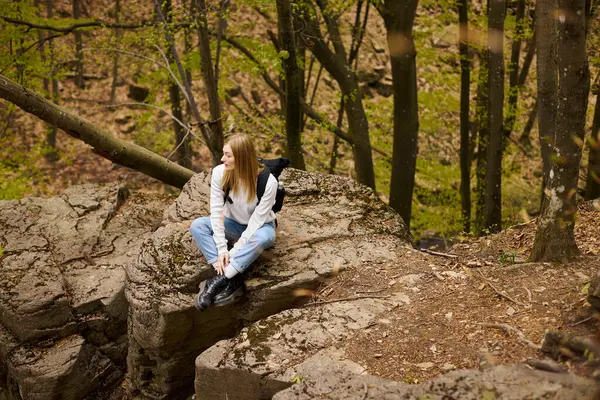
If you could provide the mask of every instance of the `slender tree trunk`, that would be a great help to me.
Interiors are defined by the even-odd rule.
[[[48,160],[54,161],[56,158],[56,128],[52,126],[46,126],[46,144],[48,148],[48,153],[45,155]],[[39,49],[40,51],[40,59],[43,65],[45,64],[47,59],[46,55],[46,51],[44,43],[44,33],[42,30],[38,30],[38,40],[41,44]],[[43,78],[43,84],[44,94],[47,99],[52,99],[52,94],[50,84],[50,80],[45,76]],[[39,0],[34,0],[34,7],[38,8],[39,10],[38,16],[41,17],[41,5]]]
[[[530,134],[533,127],[537,118],[538,108],[538,104],[537,99],[530,112],[524,128],[520,138],[519,142],[523,144],[531,144],[530,138]]]
[[[298,73],[297,75],[298,83],[297,82],[301,95],[302,100],[307,98],[307,86],[305,85],[306,69],[306,63],[307,47],[304,41],[300,39],[298,35],[294,33],[298,66]],[[298,32],[302,27],[302,18],[297,11],[293,13],[294,32]],[[304,114],[300,108],[300,132],[304,132],[304,127],[305,119]]]
[[[477,151],[476,174],[476,180],[477,184],[476,191],[476,208],[475,223],[477,232],[481,233],[485,228],[485,204],[486,184],[487,162],[487,155],[490,133],[489,129],[488,96],[489,91],[488,70],[488,51],[483,49],[480,53],[480,61],[478,81],[476,112],[476,117],[478,128]]]
[[[487,151],[487,163],[485,205],[485,227],[493,232],[500,231],[502,219],[501,194],[502,156],[504,129],[503,124],[504,89],[504,60],[503,41],[504,23],[506,11],[506,0],[489,0],[488,50],[489,62],[488,75],[489,89],[488,102],[490,134],[490,139]]]
[[[282,93],[279,94],[280,108],[280,112],[282,116],[286,116],[286,107],[285,86],[285,82],[284,77],[279,74],[277,76],[279,87],[283,89]],[[267,33],[275,49],[278,54],[282,51],[281,46],[278,38],[272,30],[267,30]],[[304,40],[301,41],[304,42]]]
[[[508,139],[512,133],[518,112],[518,99],[520,88],[518,80],[519,74],[519,63],[521,52],[521,48],[525,9],[525,0],[517,0],[516,17],[516,26],[513,38],[511,52],[511,58],[509,66],[509,81],[508,108],[504,128],[504,136]],[[506,144],[509,140],[504,140]]]
[[[586,48],[585,0],[559,0],[557,5],[555,0],[539,0],[537,14],[541,17],[537,22],[541,39],[538,43],[538,90],[556,83],[555,90],[556,96],[553,110],[540,107],[540,132],[548,141],[549,149],[544,150],[548,153],[544,160],[544,174],[547,178],[544,189],[544,197],[531,256],[532,261],[566,261],[580,254],[574,236],[574,226],[576,210],[576,193],[585,127],[586,115],[590,82]],[[547,131],[547,121],[543,121],[549,115],[554,116],[555,128]],[[556,47],[556,60],[547,57],[548,51],[547,47]],[[543,35],[541,29],[550,29],[559,27],[548,35]],[[541,105],[544,100],[543,96],[538,92],[538,98]]]
[[[589,156],[585,199],[590,200],[595,199],[600,197],[600,88],[597,88],[596,101],[590,139],[589,140]]]
[[[329,169],[328,174],[335,174],[335,170],[337,162],[339,156],[338,151],[340,141],[339,137],[334,135],[334,141],[330,158]],[[338,112],[338,116],[336,126],[341,129],[343,123],[344,109],[344,99],[342,98],[340,102],[340,106]]]
[[[190,105],[190,111],[194,118],[196,126],[199,126],[201,133],[211,154],[212,164],[217,165],[222,157],[222,146],[217,145],[224,140],[221,135],[218,139],[201,115],[193,94],[190,80],[188,79],[182,63],[177,51],[175,40],[172,34],[165,17],[161,9],[160,0],[153,0],[155,6],[155,10],[158,15],[159,19],[165,26],[165,35],[174,59],[185,94],[186,99]]]
[[[459,48],[461,68],[460,114],[460,159],[461,181],[460,185],[461,205],[461,211],[463,222],[463,228],[464,232],[470,232],[471,208],[471,196],[470,173],[471,169],[470,150],[470,123],[469,118],[470,112],[469,108],[470,104],[470,75],[471,61],[469,57],[468,40],[468,0],[460,0],[458,3],[459,25]]]
[[[120,52],[115,52],[113,59],[112,78],[110,99],[109,104],[113,106],[116,102],[116,93],[118,77],[118,72],[119,58]],[[120,11],[121,13],[120,4],[120,0],[115,0],[115,21],[118,25],[120,21]],[[116,28],[115,36],[117,44],[119,43],[121,36],[121,30]]]
[[[343,48],[337,28],[337,21],[331,18],[326,18],[328,28],[336,53],[331,51],[322,36],[317,21],[309,16],[304,19],[307,30],[302,32],[303,38],[313,54],[338,83],[345,99],[346,114],[348,118],[349,132],[352,139],[356,178],[359,182],[375,189],[375,181],[369,132],[368,122],[362,101],[363,96],[356,77],[347,62],[346,54]]]
[[[555,135],[558,79],[556,67],[557,54],[556,31],[556,20],[553,14],[557,9],[557,0],[544,0],[537,2],[535,28],[537,32],[536,46],[537,50],[537,77],[538,93],[537,97],[538,111],[538,124],[539,138],[543,167],[542,188],[545,188],[548,177],[550,161],[550,157],[552,150],[552,139]]]
[[[196,0],[199,45],[201,62],[201,70],[207,94],[211,119],[209,123],[212,134],[212,146],[221,150],[224,144],[223,127],[221,116],[221,107],[218,92],[218,83],[215,78],[215,73],[212,60],[209,36],[207,14],[207,8],[205,0]]]
[[[416,62],[416,52],[412,33],[418,0],[408,0],[378,7],[378,11],[382,14],[386,28],[388,45],[390,53],[394,96],[394,133],[391,180],[390,185],[390,206],[400,214],[408,228],[410,228],[412,205],[412,198],[415,180],[419,122],[418,113]]]
[[[287,51],[287,56],[283,61],[285,77],[286,108],[285,114],[287,145],[287,154],[290,159],[292,167],[304,170],[306,169],[302,148],[302,139],[301,130],[302,120],[301,103],[302,89],[299,84],[301,80],[296,51],[296,42],[294,34],[292,12],[292,8],[289,0],[276,0],[278,19],[279,40],[282,50]]]
[[[82,40],[82,35],[80,30],[76,29],[74,32],[75,44],[76,69],[75,70],[75,83],[78,88],[82,89],[85,85],[83,75],[83,63]],[[73,18],[77,20],[81,17],[80,4],[80,0],[73,0]]]
[[[191,178],[193,172],[178,165],[140,146],[119,139],[99,129],[88,121],[72,113],[68,110],[61,108],[28,89],[15,83],[4,76],[0,74],[0,97],[10,102],[52,125],[56,125],[71,136],[90,145],[95,153],[113,162],[136,170],[170,185],[180,188]]]
[[[59,101],[59,93],[58,82],[56,78],[56,64],[54,61],[54,44],[52,40],[48,40],[48,54],[51,61],[50,65],[51,75],[50,84],[51,82],[51,90],[48,92],[53,102],[58,105]],[[59,157],[57,150],[56,152],[57,129],[57,125],[50,125],[47,132],[46,138],[46,142],[50,150],[46,155],[46,158],[51,161],[56,161]],[[53,19],[53,0],[46,0],[46,9],[47,19]],[[48,38],[51,34],[49,31],[46,35]]]
[[[187,157],[187,152],[185,147],[188,135],[177,121],[172,121],[174,132],[177,163],[186,168],[191,168],[191,158]],[[175,81],[170,80],[169,85],[169,96],[171,104],[171,113],[178,121],[183,121],[183,114],[181,104],[181,94],[179,86]],[[171,0],[163,0],[162,4],[163,12],[167,19],[168,24],[172,24],[172,4]],[[170,50],[167,54],[167,58],[170,64],[174,64],[174,55]]]
[[[532,62],[535,55],[536,43],[536,38],[537,32],[534,28],[532,37],[525,56],[521,70],[519,74],[518,81],[518,86],[522,88],[525,84],[526,79],[528,75]]]

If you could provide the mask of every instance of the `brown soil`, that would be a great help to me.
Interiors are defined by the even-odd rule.
[[[422,382],[454,368],[477,368],[481,362],[496,363],[515,363],[531,358],[543,358],[543,354],[529,345],[516,334],[481,324],[507,324],[519,330],[535,345],[541,345],[546,330],[561,330],[584,336],[597,336],[599,320],[592,318],[593,310],[586,300],[587,284],[600,268],[600,204],[585,204],[576,226],[576,238],[583,255],[572,263],[562,265],[524,263],[531,248],[535,231],[535,221],[514,227],[495,235],[467,240],[450,248],[447,252],[457,257],[428,254],[408,247],[397,250],[401,256],[396,264],[375,264],[362,269],[349,269],[320,290],[314,301],[332,300],[356,296],[387,296],[398,304],[389,314],[345,344],[348,356],[363,366],[372,374],[409,383]],[[404,303],[398,293],[408,296],[409,304]]]

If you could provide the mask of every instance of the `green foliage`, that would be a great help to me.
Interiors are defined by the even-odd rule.
[[[498,260],[501,265],[510,265],[515,263],[515,260],[517,256],[517,253],[513,251],[507,251],[501,250],[499,255],[499,259]]]

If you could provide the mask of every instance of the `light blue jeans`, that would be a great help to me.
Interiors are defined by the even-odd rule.
[[[276,235],[275,231],[274,222],[266,223],[252,235],[244,247],[239,250],[230,260],[230,264],[240,273],[244,272],[260,255],[264,250],[274,245]],[[213,238],[213,231],[211,222],[209,217],[201,217],[193,221],[190,227],[190,231],[207,262],[212,265],[218,261],[218,250],[215,242]],[[247,226],[239,223],[232,219],[224,217],[224,227],[226,240],[231,243],[237,241],[245,230]]]

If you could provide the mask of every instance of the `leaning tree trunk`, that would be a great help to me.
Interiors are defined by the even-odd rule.
[[[576,210],[576,193],[584,133],[590,81],[585,39],[585,0],[559,0],[557,5],[555,0],[539,0],[537,28],[552,30],[546,35],[539,29],[538,52],[538,89],[546,89],[556,83],[554,108],[550,109],[541,106],[539,115],[540,133],[547,141],[546,156],[544,160],[544,175],[546,179],[541,214],[538,220],[537,229],[531,256],[532,261],[565,261],[577,256],[579,252],[574,237],[574,225]],[[556,46],[556,60],[548,57],[548,46]],[[549,115],[554,117],[555,127],[548,131],[548,121],[544,121]],[[544,101],[542,93],[537,93],[541,105]],[[559,29],[553,29],[557,24]]]
[[[83,65],[82,37],[81,31],[76,28],[74,32],[75,44],[75,59],[76,57],[75,82],[76,86],[81,89],[84,88]],[[76,20],[81,17],[80,8],[80,0],[73,0],[73,18]]]
[[[91,146],[93,151],[103,157],[113,162],[136,170],[170,185],[180,188],[191,178],[193,172],[176,164],[140,146],[118,139],[99,129],[88,121],[73,114],[68,110],[61,108],[37,94],[15,83],[4,76],[0,74],[0,97],[16,105],[25,111],[34,115],[50,124],[54,124],[71,136],[81,140]]]
[[[302,123],[301,98],[303,94],[300,84],[300,69],[298,65],[296,50],[296,40],[293,27],[292,8],[289,0],[276,0],[278,19],[279,42],[282,50],[287,52],[287,57],[283,58],[283,63],[285,78],[285,121],[287,144],[287,154],[291,162],[291,166],[297,169],[306,170],[302,147],[302,136],[301,127]]]
[[[412,33],[418,0],[408,0],[383,6],[378,8],[383,17],[387,32],[387,38],[391,61],[394,97],[394,133],[391,180],[390,185],[390,206],[400,214],[408,228],[410,227],[412,207],[412,199],[416,169],[417,148],[419,123],[418,116],[417,82],[416,67],[416,52]]]
[[[469,57],[468,40],[468,0],[460,0],[458,3],[459,25],[459,47],[461,70],[460,112],[460,159],[461,181],[460,185],[461,205],[461,211],[464,232],[470,232],[471,206],[471,196],[470,173],[471,169],[470,150],[470,123],[469,119],[470,85],[470,75],[471,61]]]
[[[589,141],[589,156],[587,176],[585,198],[587,200],[595,199],[600,197],[600,87],[597,87],[596,102],[590,140]]]
[[[213,149],[219,149],[219,155],[224,144],[223,125],[221,115],[221,107],[218,92],[218,83],[215,76],[211,53],[208,29],[207,8],[205,0],[196,0],[197,23],[200,54],[201,62],[200,66],[207,94],[211,119],[209,122],[210,130],[212,132],[211,145]]]
[[[488,100],[490,139],[487,151],[486,187],[485,200],[485,227],[493,233],[501,229],[502,216],[501,197],[502,159],[503,141],[504,73],[504,60],[503,41],[504,23],[506,12],[506,0],[490,0],[488,12],[489,19],[488,28],[488,54],[489,60],[488,73],[489,91]]]

